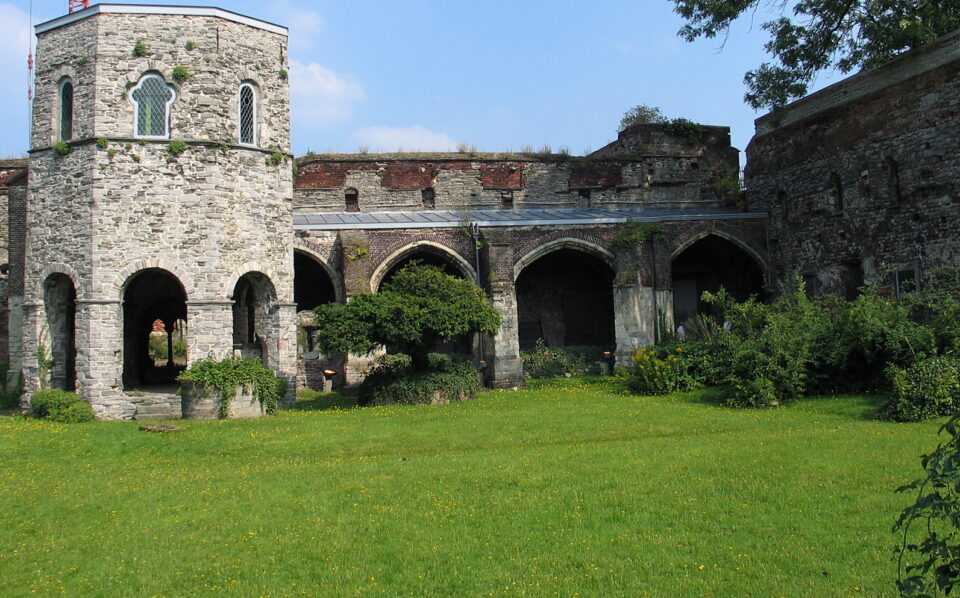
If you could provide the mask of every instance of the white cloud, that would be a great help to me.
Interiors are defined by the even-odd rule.
[[[278,24],[289,28],[289,45],[292,51],[304,50],[313,45],[313,41],[322,31],[324,22],[323,18],[318,12],[295,5],[289,0],[272,1],[270,19]]]
[[[302,63],[296,60],[290,60],[291,108],[294,127],[303,126],[307,127],[332,125],[348,121],[352,114],[352,103],[366,99],[363,87],[350,75],[339,74],[317,63]]]
[[[353,134],[359,145],[366,145],[373,151],[451,151],[456,148],[457,142],[447,134],[442,132],[434,132],[418,125],[407,127],[370,126],[358,129]]]

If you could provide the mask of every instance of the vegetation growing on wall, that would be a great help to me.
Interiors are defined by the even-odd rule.
[[[258,359],[250,357],[244,358],[230,358],[219,361],[211,358],[198,361],[179,375],[178,381],[192,383],[203,388],[215,389],[219,392],[221,417],[226,413],[228,404],[239,387],[255,387],[255,396],[262,404],[267,414],[275,411],[286,389],[286,382],[270,370],[264,367]]]

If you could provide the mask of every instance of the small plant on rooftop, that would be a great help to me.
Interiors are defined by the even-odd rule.
[[[96,146],[100,149],[106,149],[108,146],[108,139],[104,137],[99,137],[96,141]]]
[[[52,149],[57,156],[64,157],[71,153],[71,147],[66,141],[60,141],[52,145]]]
[[[271,154],[266,160],[267,165],[278,166],[283,162],[284,158],[284,154],[278,151]]]

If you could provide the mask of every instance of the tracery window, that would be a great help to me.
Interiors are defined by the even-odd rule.
[[[72,139],[73,133],[73,104],[74,92],[72,83],[69,79],[65,79],[60,86],[60,103],[59,140],[66,141]]]
[[[251,84],[245,83],[240,86],[238,111],[239,117],[239,143],[247,145],[256,145],[256,97],[254,88]]]
[[[170,108],[176,95],[172,87],[167,84],[162,76],[158,74],[148,74],[141,79],[131,92],[130,96],[135,105],[135,136],[143,138],[168,138],[170,133]]]

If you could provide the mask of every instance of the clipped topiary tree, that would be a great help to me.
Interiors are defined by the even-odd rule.
[[[500,315],[489,305],[482,289],[473,283],[448,275],[438,268],[414,262],[402,269],[376,294],[357,295],[347,304],[324,304],[315,309],[319,328],[316,335],[317,346],[324,352],[368,354],[379,346],[391,346],[410,356],[413,371],[429,370],[428,352],[439,342],[451,341],[466,334],[481,332],[494,334],[501,324]]]

